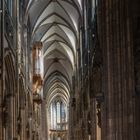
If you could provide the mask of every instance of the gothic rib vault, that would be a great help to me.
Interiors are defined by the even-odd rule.
[[[0,140],[140,140],[140,135],[139,131],[140,129],[140,0],[48,0],[0,0]]]
[[[45,1],[47,0],[36,1],[30,0],[27,7],[26,14],[28,14],[28,18],[30,18],[31,24],[32,38],[32,42],[40,41],[43,42],[43,46],[44,68],[44,87],[46,93],[44,93],[44,97],[48,96],[49,92],[46,92],[47,90],[49,91],[52,87],[55,94],[57,87],[62,91],[61,93],[68,99],[71,86],[73,73],[75,72],[76,66],[76,50],[79,46],[78,45],[78,41],[79,29],[78,22],[80,21],[81,5],[81,1],[75,1],[69,0],[63,1],[51,0]]]
[[[72,78],[76,71],[77,67],[77,49],[79,48],[79,44],[78,40],[79,36],[79,28],[80,30],[79,23],[81,22],[82,6],[81,0],[39,0],[33,1],[35,0],[29,0],[26,11],[26,18],[27,16],[26,22],[30,19],[31,29],[31,35],[32,43],[39,42],[43,42],[43,49],[42,47],[43,55],[43,64],[44,68],[43,69],[44,73],[43,78],[43,97],[46,101],[46,114],[49,115],[49,108],[52,101],[56,98],[61,98],[66,105],[68,110],[68,105],[69,105],[72,88]],[[49,119],[48,122],[49,125]]]

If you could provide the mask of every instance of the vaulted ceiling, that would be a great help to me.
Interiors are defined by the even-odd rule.
[[[75,70],[76,58],[76,51],[78,47],[79,29],[79,25],[81,17],[82,5],[82,0],[29,0],[27,7],[26,12],[28,19],[26,20],[30,20],[32,35],[32,43],[36,41],[41,41],[43,44],[44,69],[44,97],[46,97],[51,100],[53,98],[61,95],[66,102],[68,102],[70,94],[70,92],[72,81],[72,76]]]

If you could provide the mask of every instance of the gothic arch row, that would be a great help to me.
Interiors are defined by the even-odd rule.
[[[21,122],[23,125],[24,123],[20,121],[22,121],[22,118],[26,117],[21,115],[23,114],[22,110],[25,110],[26,102],[26,95],[24,85],[25,87],[24,79],[20,74],[19,77],[17,77],[17,73],[15,58],[14,54],[9,50],[5,48],[4,64],[5,69],[4,74],[5,75],[4,82],[5,82],[3,100],[3,136],[4,134],[3,139],[6,140],[13,138],[14,138],[14,136],[18,134],[19,135],[24,128],[25,130],[26,125],[28,124],[25,124],[25,126],[21,126]],[[19,93],[18,95],[18,91],[19,89]],[[19,78],[19,80],[17,79],[18,78]]]

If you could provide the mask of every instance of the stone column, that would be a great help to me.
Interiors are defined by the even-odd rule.
[[[140,116],[140,8],[139,10],[140,5],[140,1],[134,0],[132,4],[130,0],[129,3],[129,9],[130,7],[129,13],[131,16],[132,23],[131,21],[132,31],[133,31],[131,37],[132,35],[133,43],[133,47],[134,63],[134,76],[135,76],[134,78],[135,82],[134,80],[135,91],[133,95],[134,101],[135,101],[134,114],[135,116],[134,117],[135,125],[134,123],[134,128],[135,132],[134,137],[135,140],[140,139],[140,132],[139,134],[140,126],[140,118],[139,120]]]
[[[100,27],[99,32],[100,44],[103,49],[103,91],[105,96],[105,100],[103,104],[103,112],[102,121],[103,119],[102,128],[102,140],[133,140],[133,105],[132,101],[133,87],[133,75],[132,71],[133,67],[132,60],[132,48],[130,36],[130,23],[127,11],[128,5],[128,0],[117,1],[119,0],[106,0],[108,1],[101,0],[99,4],[103,8],[100,8],[99,24],[98,27]]]
[[[3,115],[3,109],[2,105],[3,103],[4,87],[4,1],[2,0],[0,0],[0,140],[3,140],[3,119],[2,121],[3,117],[2,119]]]
[[[41,117],[40,115],[41,119],[41,125],[42,133],[42,137],[43,139],[41,140],[45,140],[49,139],[48,132],[47,119],[47,115],[46,108],[47,110],[46,105],[46,100],[43,100],[41,106]]]

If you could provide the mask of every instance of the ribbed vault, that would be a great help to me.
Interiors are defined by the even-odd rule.
[[[76,57],[76,49],[78,48],[78,44],[79,28],[78,23],[80,22],[81,12],[81,0],[30,0],[27,6],[26,13],[27,17],[26,22],[30,22],[31,26],[32,36],[32,44],[36,41],[41,41],[43,44],[44,69],[44,98],[49,97],[46,99],[49,99],[59,92],[64,97],[68,102],[68,100],[70,96],[70,89],[72,82],[72,77],[74,73],[75,69]]]
[[[42,52],[43,50],[44,69],[44,73],[43,96],[46,101],[47,106],[49,107],[51,103],[55,98],[60,98],[68,107],[69,103],[69,102],[72,84],[72,75],[73,77],[75,70],[76,72],[76,61],[77,63],[76,56],[76,52],[79,46],[78,37],[79,39],[79,25],[81,17],[81,10],[82,12],[81,5],[82,5],[81,0],[30,0],[27,6],[26,13],[26,18],[27,16],[26,22],[30,23],[31,27],[31,35],[32,43],[38,41],[43,43],[43,47]]]

